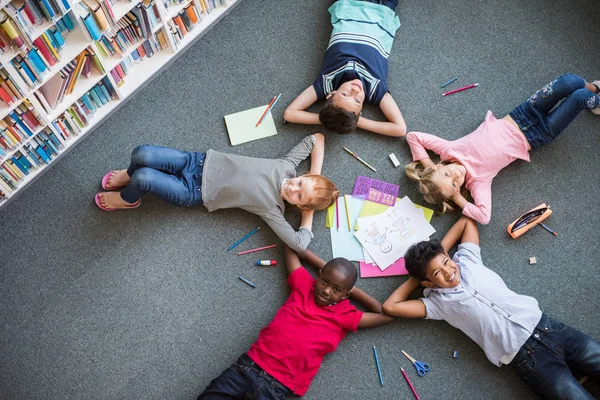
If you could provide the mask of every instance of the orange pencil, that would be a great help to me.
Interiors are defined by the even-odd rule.
[[[262,120],[269,110],[275,100],[277,96],[274,96],[263,113],[255,126],[255,129],[260,124]]]

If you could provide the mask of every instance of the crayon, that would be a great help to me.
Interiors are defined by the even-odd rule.
[[[256,288],[256,285],[250,281],[241,276],[239,276],[239,279],[250,286],[254,288]]]

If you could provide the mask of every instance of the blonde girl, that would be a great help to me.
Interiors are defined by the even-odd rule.
[[[440,205],[440,211],[453,210],[454,206],[462,209],[463,214],[483,224],[489,223],[491,215],[491,185],[493,179],[501,169],[517,159],[529,161],[529,151],[552,141],[573,121],[580,111],[587,109],[600,116],[600,80],[589,83],[579,76],[572,74],[564,74],[541,89],[502,119],[496,119],[489,110],[484,121],[473,133],[454,141],[448,141],[426,133],[410,132],[406,137],[410,147],[414,162],[406,166],[405,170],[408,177],[419,182],[419,189],[428,203]],[[427,154],[427,150],[431,150],[440,156],[441,163],[434,163]],[[469,191],[473,201],[469,202],[465,197]]]

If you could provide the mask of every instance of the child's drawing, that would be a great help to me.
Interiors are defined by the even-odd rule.
[[[378,246],[382,253],[387,253],[391,251],[393,247],[390,241],[386,240],[386,236],[389,229],[386,226],[383,234],[380,233],[376,223],[373,221],[371,230],[367,229],[365,231],[368,236],[364,239],[368,242]],[[369,241],[369,237],[371,240]]]

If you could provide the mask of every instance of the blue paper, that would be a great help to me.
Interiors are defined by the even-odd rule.
[[[361,244],[354,235],[354,227],[365,200],[348,195],[338,198],[339,230],[338,232],[337,225],[336,215],[334,211],[333,221],[330,229],[333,257],[343,257],[352,261],[359,261],[364,260],[363,250]],[[345,200],[348,199],[348,207],[350,218],[350,224],[351,228],[349,231],[346,213]]]

